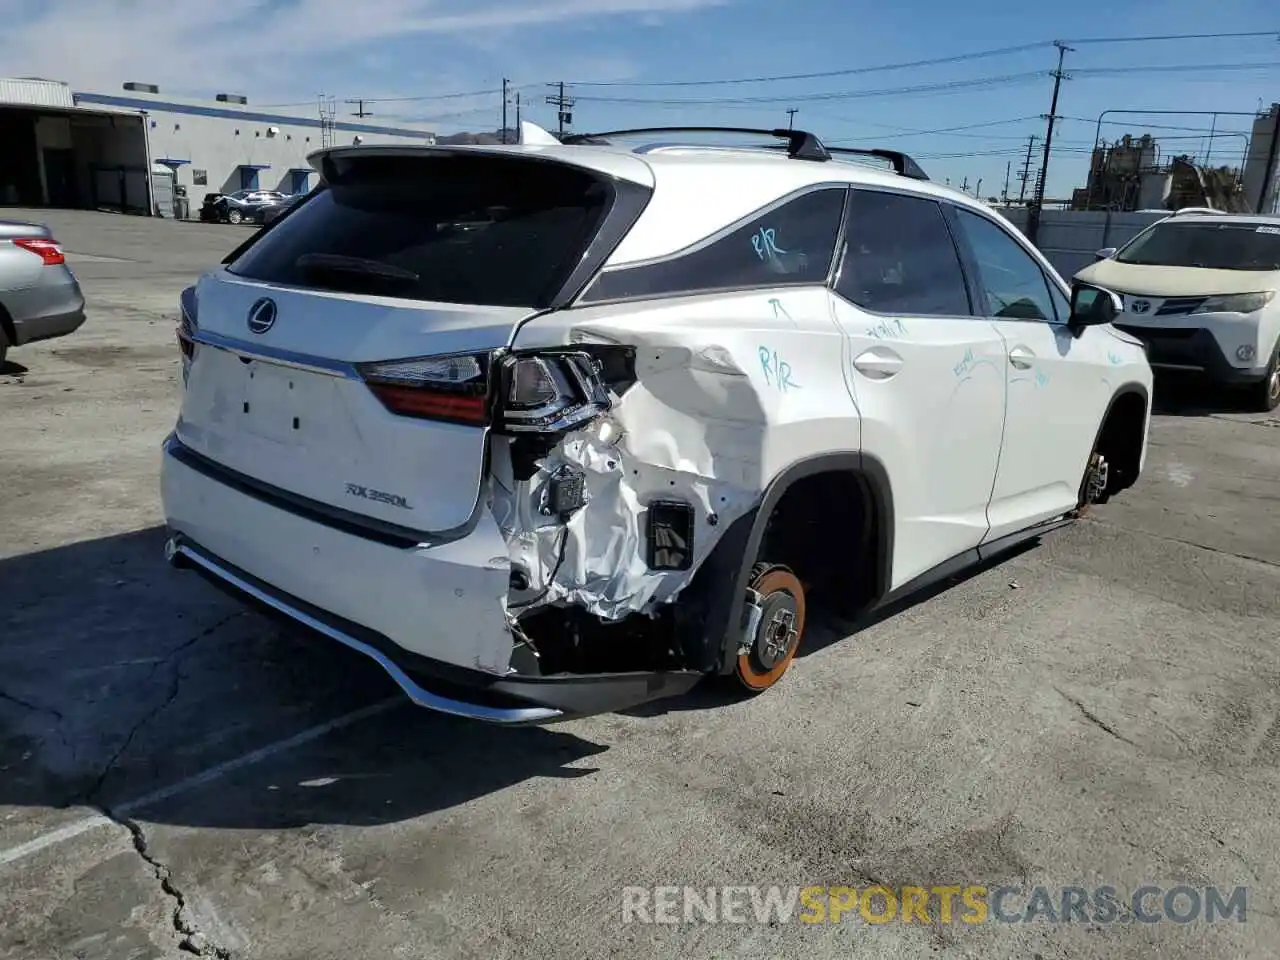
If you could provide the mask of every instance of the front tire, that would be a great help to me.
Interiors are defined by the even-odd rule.
[[[793,572],[785,566],[762,563],[753,567],[750,588],[759,595],[762,614],[748,649],[738,655],[733,673],[743,688],[754,694],[767,690],[779,681],[794,659],[804,633],[806,608],[804,588]]]
[[[243,219],[242,213],[237,209],[230,209],[227,213],[228,222],[234,225],[237,225],[241,223]]]
[[[1280,341],[1272,352],[1271,360],[1266,375],[1261,382],[1250,386],[1248,404],[1251,411],[1269,413],[1280,407]]]

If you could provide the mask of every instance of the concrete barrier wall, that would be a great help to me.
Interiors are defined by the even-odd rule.
[[[1106,211],[1045,210],[1042,214],[1037,245],[1064,279],[1068,280],[1081,269],[1093,262],[1095,250],[1105,247],[1119,247],[1147,227],[1169,215],[1163,211],[1117,213]],[[1025,233],[1028,219],[1025,207],[999,211]]]

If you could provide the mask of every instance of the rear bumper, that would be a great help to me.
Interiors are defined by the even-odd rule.
[[[1210,327],[1155,327],[1121,323],[1116,323],[1117,328],[1141,340],[1147,345],[1149,365],[1156,370],[1182,371],[1206,375],[1215,382],[1230,385],[1243,385],[1258,382],[1266,376],[1265,363],[1270,359],[1265,349],[1255,348],[1255,356],[1262,358],[1262,366],[1244,365],[1228,356],[1218,338]]]
[[[516,672],[509,665],[512,640],[506,628],[502,601],[507,585],[507,569],[494,566],[491,543],[466,544],[473,537],[486,541],[487,529],[483,524],[465,540],[435,548],[408,548],[375,542],[281,508],[208,477],[173,455],[177,440],[167,440],[161,481],[166,515],[172,534],[165,553],[174,566],[195,570],[224,591],[253,606],[336,641],[376,661],[417,705],[452,715],[502,724],[537,724],[575,716],[620,710],[690,690],[703,676],[695,672],[533,675]],[[504,665],[478,666],[501,649]],[[501,583],[501,596],[489,592],[495,582]]]
[[[17,346],[71,334],[83,324],[85,317],[85,301],[78,283],[68,269],[56,267],[44,267],[39,282],[32,286],[6,293],[5,306],[13,322]]]

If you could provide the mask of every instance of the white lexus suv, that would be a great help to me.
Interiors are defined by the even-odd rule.
[[[377,660],[418,705],[504,724],[622,709],[683,692],[708,675],[760,692],[783,676],[816,612],[865,612],[1056,527],[1138,480],[1146,454],[1152,378],[1142,344],[1110,326],[1119,298],[1101,287],[1066,284],[1009,222],[965,194],[931,183],[908,156],[885,151],[834,151],[804,131],[764,131],[764,146],[630,145],[645,130],[557,139],[528,124],[518,146],[333,147],[312,156],[324,185],[237,249],[182,296],[183,406],[162,456],[168,557],[243,598]]]
[[[1150,362],[1154,368],[1189,371],[1208,376],[1211,381],[1244,390],[1253,409],[1266,413],[1280,406],[1280,216],[1229,214],[1202,208],[1183,209],[1147,228],[1117,251],[1109,248],[1098,252],[1099,260],[1078,273],[1077,279],[1104,286],[1122,296],[1124,314],[1115,324],[1148,344]]]

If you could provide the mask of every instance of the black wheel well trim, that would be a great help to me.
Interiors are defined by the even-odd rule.
[[[1091,460],[1093,453],[1097,451],[1104,432],[1119,401],[1126,396],[1138,396],[1144,404],[1144,435],[1151,412],[1151,405],[1149,392],[1145,385],[1135,381],[1130,381],[1122,385],[1114,392],[1098,425],[1093,444],[1088,453]],[[1086,480],[1089,460],[1082,467],[1080,492],[1082,497]]]
[[[1103,416],[1099,422],[1094,444],[1090,452],[1096,451],[1105,429],[1119,401],[1126,396],[1138,396],[1144,403],[1144,421],[1149,419],[1151,409],[1149,393],[1145,385],[1137,382],[1129,382],[1120,386],[1113,394]]]
[[[724,610],[723,621],[709,624],[723,640],[717,672],[728,673],[733,669],[738,643],[737,626],[741,621],[750,576],[770,517],[789,489],[803,479],[825,473],[847,473],[859,482],[874,518],[876,560],[874,597],[878,599],[890,591],[893,550],[893,498],[888,474],[882,463],[872,455],[857,451],[832,451],[791,463],[769,483],[755,509],[744,551],[727,601],[712,606]]]

